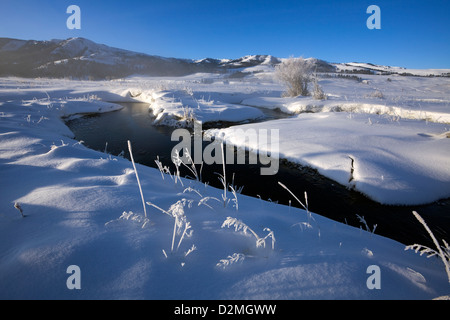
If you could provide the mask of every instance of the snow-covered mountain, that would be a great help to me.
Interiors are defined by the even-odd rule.
[[[0,38],[0,76],[47,77],[66,77],[99,79],[123,77],[135,74],[169,76],[175,76],[204,71],[204,66],[196,64],[189,60],[162,57],[143,54],[107,46],[82,38],[73,38],[62,40],[41,41]]]
[[[82,38],[71,38],[64,40],[41,41],[0,38],[0,76],[45,77],[62,77],[99,79],[123,77],[135,74],[155,76],[178,76],[201,72],[236,73],[240,75],[255,72],[260,72],[280,63],[281,59],[268,55],[249,55],[236,59],[218,59],[208,58],[197,60],[170,58],[144,54],[111,47]],[[333,72],[335,68],[324,61],[314,59],[321,71]]]
[[[71,38],[64,40],[55,39],[47,41],[24,40],[5,38],[0,38],[0,76],[41,77],[89,79],[104,79],[124,77],[137,74],[151,76],[179,76],[201,72],[228,73],[232,76],[240,77],[248,74],[272,70],[274,66],[280,63],[282,59],[269,55],[249,55],[236,59],[219,59],[207,58],[199,60],[168,58],[129,51],[111,47],[82,38]],[[426,75],[450,75],[450,70],[415,70],[396,67],[379,66],[368,63],[336,63],[332,64],[325,61],[309,57],[316,66],[316,72],[374,73],[428,76]]]

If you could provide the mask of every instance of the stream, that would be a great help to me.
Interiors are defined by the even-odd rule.
[[[415,210],[423,217],[439,241],[443,239],[450,240],[450,199],[444,199],[427,205],[413,206],[397,206],[383,205],[371,200],[357,191],[351,190],[321,175],[314,169],[300,166],[281,160],[278,174],[271,176],[260,176],[260,165],[250,165],[247,160],[245,165],[226,165],[227,177],[234,176],[234,186],[243,186],[243,194],[282,204],[300,207],[290,194],[277,183],[280,181],[302,200],[305,191],[307,192],[310,211],[342,223],[365,229],[364,225],[359,221],[357,215],[364,216],[370,229],[376,224],[375,233],[395,240],[407,245],[417,243],[434,247],[433,243],[421,224],[415,219],[411,212]],[[65,122],[75,135],[77,140],[82,140],[87,147],[116,156],[122,153],[124,157],[129,158],[127,140],[132,141],[134,158],[137,163],[157,168],[155,161],[158,157],[163,164],[175,170],[170,157],[172,149],[180,141],[171,141],[171,135],[175,128],[163,126],[153,126],[147,103],[117,103],[124,106],[123,110],[102,114],[85,116]],[[222,165],[203,166],[202,180],[212,186],[222,188],[217,173],[222,173]],[[288,116],[280,112],[261,109],[267,117],[262,121]],[[230,124],[219,124],[213,126],[225,126]],[[208,127],[203,124],[203,130]]]

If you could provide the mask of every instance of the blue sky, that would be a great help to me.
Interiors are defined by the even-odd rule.
[[[357,1],[289,0],[269,1],[203,0],[125,1],[69,0],[0,0],[0,37],[41,40],[62,39],[73,37],[84,37],[99,43],[130,50],[169,57],[198,59],[207,57],[218,58],[236,58],[250,54],[269,54],[279,57],[299,56],[320,58],[332,62],[364,62],[413,68],[450,68],[450,0],[411,0],[407,1],[361,0]],[[69,30],[66,26],[67,15],[66,10],[73,3],[81,8],[81,30]],[[378,5],[381,10],[381,30],[369,30],[365,25],[370,15],[365,12],[370,4]]]

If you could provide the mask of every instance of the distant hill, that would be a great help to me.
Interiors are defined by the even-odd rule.
[[[189,60],[177,59],[148,55],[102,45],[83,38],[72,38],[65,40],[37,41],[0,38],[0,76],[45,77],[64,78],[62,77],[99,79],[124,77],[134,74],[161,76],[179,76],[197,72],[210,71],[210,67],[206,68],[201,64],[196,64]]]
[[[163,76],[181,76],[200,72],[213,73],[227,73],[232,77],[242,77],[248,74],[265,71],[280,63],[282,59],[267,55],[250,55],[236,59],[219,59],[207,58],[199,60],[168,58],[129,51],[111,47],[82,38],[71,38],[64,40],[41,41],[0,38],[0,76],[38,77],[88,79],[96,80],[120,78],[132,75]],[[404,68],[386,67],[360,63],[332,64],[322,60],[310,58],[315,65],[318,72],[373,73],[410,73]],[[419,75],[428,75],[422,71]],[[443,74],[439,70],[434,74]]]
[[[378,74],[389,75],[393,74],[405,76],[441,76],[450,77],[450,69],[410,69],[399,67],[377,65],[370,63],[366,63],[352,62],[350,63],[337,63],[332,65],[336,67],[336,72],[343,73],[370,74]]]
[[[169,58],[139,53],[111,47],[82,38],[71,38],[64,40],[41,41],[0,38],[0,76],[40,77],[88,79],[106,79],[119,78],[133,75],[164,76],[181,76],[201,72],[216,73],[245,74],[249,72],[247,68],[262,66],[274,66],[282,61],[278,58],[268,55],[251,55],[236,59],[217,59],[209,58],[197,60]],[[319,68],[326,68],[330,71],[335,68],[321,60]],[[252,72],[259,72],[255,68]]]

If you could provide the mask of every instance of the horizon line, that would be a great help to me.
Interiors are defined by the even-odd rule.
[[[4,36],[0,38],[1,39],[7,39],[23,41],[39,41],[43,42],[60,41],[65,41],[73,39],[83,39],[94,43],[99,45],[103,45],[115,49],[117,49],[139,54],[170,59],[175,59],[196,61],[208,59],[221,60],[236,60],[240,58],[251,56],[271,56],[280,59],[287,59],[293,56],[292,55],[288,57],[281,57],[266,53],[262,54],[263,53],[248,54],[234,58],[220,58],[208,56],[204,56],[203,58],[191,58],[171,56],[166,56],[137,51],[132,50],[121,47],[114,46],[107,44],[98,42],[85,37],[71,37],[63,39],[59,38],[45,39],[37,40],[39,39],[23,39]],[[331,61],[316,57],[308,57],[304,59],[310,59],[310,58],[319,60],[324,61],[330,64],[338,64],[359,63],[370,64],[374,66],[380,66],[393,67],[405,69],[418,70],[450,70],[450,66],[447,68],[434,67],[428,68],[419,68],[405,67],[396,65],[386,64],[379,64],[371,62],[365,61],[361,61],[331,62]],[[303,56],[294,56],[294,58],[298,58]]]

